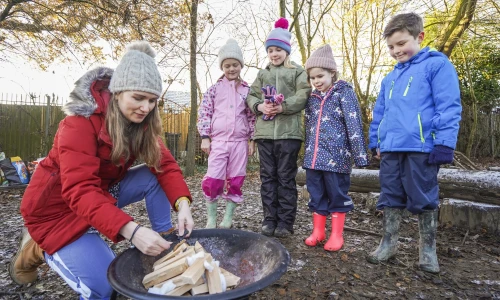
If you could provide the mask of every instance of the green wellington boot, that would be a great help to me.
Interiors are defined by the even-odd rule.
[[[226,209],[225,214],[223,220],[219,225],[219,228],[227,228],[227,229],[231,228],[234,211],[237,206],[237,205],[235,202],[231,201],[228,200],[226,203]]]
[[[211,202],[207,201],[206,203],[207,211],[207,223],[205,228],[216,228],[217,216],[217,201]]]
[[[438,218],[438,210],[433,210],[431,211],[426,211],[418,215],[418,220],[420,237],[419,244],[419,266],[421,270],[426,272],[433,273],[439,273],[439,266],[437,258],[436,249],[436,237]]]
[[[386,207],[384,208],[383,231],[383,235],[378,248],[367,256],[367,261],[371,263],[376,264],[386,261],[397,253],[397,244],[399,236],[399,229],[401,218],[403,213],[403,209],[399,209]]]

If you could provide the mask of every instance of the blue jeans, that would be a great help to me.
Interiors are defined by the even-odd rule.
[[[115,258],[115,254],[97,232],[89,231],[74,242],[60,249],[52,255],[45,254],[45,259],[48,265],[64,279],[68,285],[80,295],[80,299],[109,299],[113,290],[107,280],[107,269],[111,262]],[[156,178],[144,164],[130,169],[120,184],[117,207],[122,208],[128,205],[145,199],[148,216],[154,231],[160,232],[169,230],[172,226],[171,219],[171,205]]]

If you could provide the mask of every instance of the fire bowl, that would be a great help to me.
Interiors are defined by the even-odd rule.
[[[286,271],[290,259],[288,251],[277,241],[268,237],[252,232],[230,229],[199,229],[193,231],[187,241],[188,245],[194,245],[197,240],[212,257],[220,262],[220,266],[241,278],[240,284],[234,289],[218,294],[190,296],[167,296],[148,293],[142,284],[143,277],[152,271],[154,262],[170,251],[163,253],[156,257],[144,255],[136,248],[127,249],[113,260],[108,269],[108,280],[113,288],[119,293],[133,299],[235,299],[246,298],[251,294],[265,288],[280,278]],[[175,235],[171,235],[165,238],[175,243],[179,241]]]

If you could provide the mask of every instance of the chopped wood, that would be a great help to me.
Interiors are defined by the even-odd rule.
[[[201,252],[201,251],[206,252],[201,244],[197,241],[196,242],[194,246],[195,251],[196,253]]]
[[[194,295],[207,294],[209,292],[208,287],[209,286],[205,283],[202,284],[194,287],[190,290],[191,295],[196,296]]]
[[[176,261],[172,263],[150,273],[145,276],[142,282],[146,289],[176,276],[183,273],[188,267],[186,259],[185,258]]]
[[[241,278],[222,268],[220,268],[220,271],[222,275],[224,275],[226,281],[226,285],[228,288],[237,286],[240,283],[241,279]]]
[[[151,286],[150,292],[172,296],[211,294],[221,293],[229,288],[234,288],[241,282],[241,278],[224,269],[219,267],[219,262],[214,260],[211,254],[206,252],[200,243],[196,242],[195,246],[189,246],[184,243],[154,263],[154,271],[146,275],[143,280],[143,284],[148,290]]]
[[[185,250],[186,251],[180,253],[166,261],[165,261],[158,265],[153,267],[154,271],[161,268],[165,266],[173,263],[178,260],[183,259],[184,259],[187,257],[195,254],[194,249],[194,247],[190,246]]]
[[[220,275],[220,270],[216,262],[212,262],[211,264],[210,262],[211,270],[207,269],[205,272],[205,275],[207,282],[209,293],[210,294],[222,293],[222,285]]]
[[[173,250],[163,257],[155,262],[153,265],[153,267],[154,267],[170,259],[183,251],[187,248],[187,245],[183,243],[180,247],[177,247],[179,244]]]
[[[187,284],[179,286],[173,290],[169,292],[168,292],[164,295],[175,296],[181,296],[183,295],[192,289],[192,288],[197,286],[203,284],[203,280],[201,278],[194,284]]]
[[[183,245],[186,245],[186,240],[184,239],[182,240],[175,246],[173,250],[175,251],[180,247]]]
[[[184,284],[195,284],[202,276],[205,270],[204,264],[205,260],[204,258],[197,258],[191,266],[189,266],[187,270],[181,275],[180,276]]]

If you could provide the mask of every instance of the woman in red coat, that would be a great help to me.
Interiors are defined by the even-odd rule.
[[[115,255],[98,233],[117,243],[125,238],[135,245],[142,253],[155,256],[171,245],[159,235],[171,229],[171,207],[178,211],[178,228],[180,234],[193,229],[194,225],[190,209],[191,196],[178,165],[161,140],[161,123],[157,103],[162,91],[162,80],[154,60],[155,52],[147,42],[135,42],[130,45],[115,71],[107,68],[98,68],[88,72],[76,82],[76,86],[70,96],[71,100],[63,109],[67,116],[60,122],[52,148],[46,158],[40,162],[22,199],[21,211],[27,230],[23,231],[19,249],[9,267],[10,276],[18,285],[36,281],[38,266],[45,261],[54,270],[84,299],[106,299],[111,295],[112,289],[107,281],[106,272]],[[138,225],[121,207],[145,199],[146,206],[152,229]],[[130,168],[136,159],[144,161],[144,165]]]

